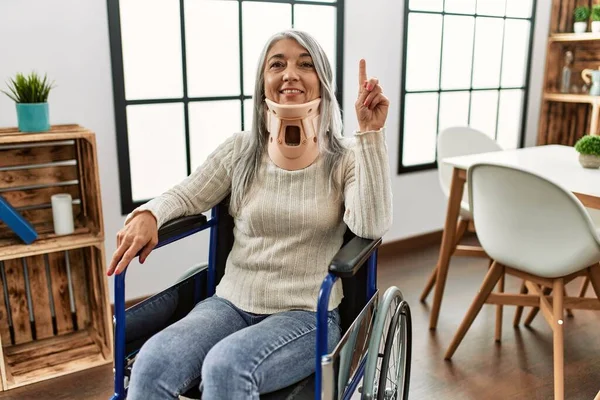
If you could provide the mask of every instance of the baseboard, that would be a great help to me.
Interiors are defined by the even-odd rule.
[[[405,253],[437,244],[438,245],[441,243],[443,230],[435,231],[393,241],[385,242],[380,246],[378,254],[379,257],[388,257],[397,256]]]
[[[439,230],[393,241],[383,243],[379,248],[378,257],[391,257],[400,255],[418,249],[441,243],[443,230]],[[125,301],[125,307],[126,309],[150,297],[149,295],[136,298]],[[111,310],[114,316],[114,304],[111,302]]]

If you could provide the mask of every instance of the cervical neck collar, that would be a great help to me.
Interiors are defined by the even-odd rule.
[[[267,107],[267,129],[270,133],[268,145],[268,154],[275,165],[286,170],[299,170],[310,166],[319,155],[319,147],[317,141],[317,136],[320,120],[319,107],[321,99],[318,98],[310,102],[296,105],[282,105],[265,99]]]

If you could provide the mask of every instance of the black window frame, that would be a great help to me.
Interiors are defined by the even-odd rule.
[[[407,94],[422,93],[438,93],[438,106],[436,126],[436,139],[439,132],[439,108],[441,93],[452,92],[469,92],[469,106],[468,121],[470,121],[471,99],[472,91],[490,91],[497,90],[499,96],[501,90],[523,90],[523,110],[518,142],[518,148],[524,147],[528,107],[528,101],[530,85],[530,80],[537,0],[532,0],[532,12],[531,17],[516,17],[498,16],[483,14],[477,14],[477,2],[483,0],[475,0],[475,13],[458,13],[445,11],[446,0],[442,0],[442,11],[435,11],[413,10],[409,8],[410,0],[407,0],[404,8],[402,62],[400,101],[399,136],[397,175],[414,172],[436,169],[438,165],[437,154],[437,145],[435,151],[435,162],[405,166],[402,164],[403,160],[405,102]],[[474,55],[471,59],[471,86],[467,89],[450,89],[442,90],[439,84],[437,90],[421,90],[406,92],[406,73],[408,38],[408,22],[410,13],[433,14],[442,16],[442,31],[440,47],[440,62],[439,76],[440,82],[442,73],[442,56],[444,41],[444,16],[471,16],[475,18],[479,17],[503,19],[505,28],[507,19],[514,20],[530,20],[529,49],[526,64],[525,81],[523,87],[502,87],[501,82],[498,87],[473,88],[472,83],[474,60]],[[499,73],[502,77],[502,69],[504,42],[504,29],[503,27],[502,46]],[[500,96],[496,109],[496,126],[495,136],[497,140]],[[476,29],[473,31],[473,53],[475,47]]]
[[[294,15],[295,5],[331,6],[337,8],[335,48],[336,66],[335,70],[336,82],[336,97],[339,104],[343,105],[344,28],[344,0],[337,0],[333,2],[300,0],[224,0],[238,3],[239,45],[240,67],[240,96],[188,97],[188,90],[185,29],[185,0],[179,0],[180,16],[182,71],[183,97],[179,98],[172,98],[129,100],[125,99],[125,88],[120,16],[119,0],[107,0],[107,4],[113,87],[115,122],[117,141],[117,155],[119,170],[119,177],[121,208],[121,215],[126,215],[150,199],[134,201],[132,195],[131,167],[129,156],[129,142],[127,125],[126,108],[129,105],[183,103],[186,153],[186,163],[187,175],[191,174],[191,161],[189,115],[188,105],[192,102],[230,100],[240,100],[242,129],[248,129],[244,123],[244,100],[252,99],[252,96],[244,95],[243,23],[243,17],[242,13],[243,3],[268,3],[291,4],[292,27],[295,20]]]

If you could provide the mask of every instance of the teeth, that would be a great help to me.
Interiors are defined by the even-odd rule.
[[[285,94],[296,94],[303,93],[299,90],[293,90],[288,89],[280,91]]]

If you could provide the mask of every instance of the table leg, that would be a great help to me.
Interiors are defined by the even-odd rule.
[[[462,199],[466,177],[466,171],[461,169],[454,168],[451,183],[444,229],[437,267],[437,276],[435,282],[435,287],[433,304],[430,319],[430,329],[436,329],[445,284],[448,271],[448,267],[453,248],[456,226],[460,210],[460,204]]]

